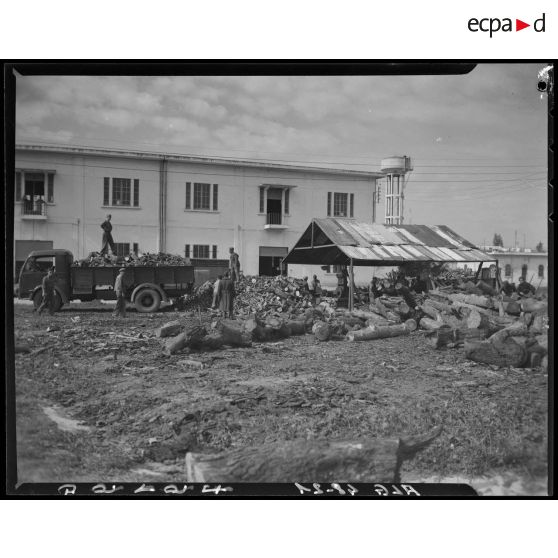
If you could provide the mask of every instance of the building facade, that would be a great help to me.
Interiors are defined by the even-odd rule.
[[[119,256],[134,252],[167,252],[199,259],[228,259],[230,246],[240,254],[241,270],[248,275],[273,275],[280,272],[280,262],[314,217],[340,216],[373,223],[376,219],[376,182],[383,174],[348,170],[286,165],[256,161],[221,159],[91,148],[26,145],[16,145],[14,237],[16,270],[33,249],[64,248],[73,252],[75,258],[82,258],[101,248],[101,224],[108,214],[112,214],[113,234]],[[285,271],[294,276],[317,274],[327,281],[327,274],[317,266],[293,266]]]

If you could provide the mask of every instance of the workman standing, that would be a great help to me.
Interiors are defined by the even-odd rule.
[[[105,221],[101,225],[102,230],[103,228],[102,245],[100,253],[102,254],[107,253],[109,246],[112,254],[116,254],[115,246],[114,241],[112,235],[112,231],[111,216],[112,215],[108,214]]]
[[[369,288],[369,299],[371,303],[374,302],[375,299],[381,295],[381,291],[378,285],[378,279],[377,277],[373,277],[370,283]]]
[[[342,298],[346,296],[348,285],[348,274],[346,266],[341,266],[341,270],[336,275],[338,282],[336,292],[337,298]]]
[[[224,277],[221,281],[220,279],[217,294],[219,301],[219,307],[224,318],[233,318],[233,309],[235,293],[234,284],[230,276],[230,272],[226,271]]]
[[[314,304],[320,304],[321,300],[322,291],[321,284],[319,280],[315,274],[313,277],[312,283],[312,287],[313,299]]]
[[[116,306],[114,311],[113,316],[117,317],[119,316],[126,317],[126,302],[125,298],[124,291],[125,286],[123,281],[126,269],[120,267],[118,276],[116,278],[114,288],[117,298]]]
[[[396,294],[402,297],[410,310],[407,318],[413,318],[418,319],[418,313],[421,312],[419,307],[414,297],[409,288],[399,281],[395,284],[395,290]]]
[[[42,301],[37,311],[40,316],[45,307],[48,309],[50,315],[54,315],[54,303],[55,289],[56,279],[54,271],[56,271],[52,267],[48,269],[47,275],[44,276],[42,280]]]
[[[525,277],[521,276],[519,280],[519,284],[517,287],[517,293],[522,297],[527,297],[535,294],[535,288],[530,283],[526,281]]]
[[[239,255],[235,252],[233,246],[229,250],[230,255],[229,262],[230,279],[232,280],[233,284],[240,279],[240,264]]]

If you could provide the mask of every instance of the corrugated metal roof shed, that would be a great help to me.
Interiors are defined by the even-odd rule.
[[[324,218],[314,219],[284,260],[285,263],[296,263],[330,265],[348,264],[352,258],[354,266],[397,265],[412,261],[467,262],[496,261],[494,256],[487,254],[446,226],[408,225],[381,225],[359,222],[353,219]]]

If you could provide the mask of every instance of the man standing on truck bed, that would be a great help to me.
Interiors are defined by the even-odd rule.
[[[239,255],[235,252],[233,246],[229,250],[230,254],[229,265],[230,274],[230,278],[234,284],[235,282],[239,280],[240,276],[240,266]]]
[[[111,231],[112,231],[111,216],[112,215],[108,214],[105,221],[100,225],[103,230],[102,243],[102,247],[100,253],[103,254],[108,251],[108,247],[110,247],[112,254],[116,254],[114,242]]]
[[[124,293],[124,285],[123,281],[126,268],[120,268],[119,273],[115,281],[114,289],[116,294],[117,298],[116,306],[114,311],[113,316],[117,317],[119,316],[126,317],[126,303]]]
[[[54,314],[54,303],[55,289],[56,279],[53,266],[48,269],[47,275],[43,277],[42,284],[42,301],[37,311],[40,316],[45,307],[48,308],[49,314],[52,315]]]

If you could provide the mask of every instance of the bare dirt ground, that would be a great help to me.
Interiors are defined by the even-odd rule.
[[[170,311],[147,315],[130,311],[126,319],[112,318],[110,306],[97,303],[70,305],[54,316],[32,314],[32,306],[15,303],[15,341],[30,344],[33,349],[48,348],[37,355],[16,354],[18,482],[113,482],[184,482],[184,458],[186,451],[213,452],[299,438],[367,438],[422,434],[443,422],[444,433],[427,449],[402,467],[402,481],[469,482],[482,494],[546,494],[548,376],[535,369],[495,369],[467,361],[460,350],[435,351],[418,331],[409,336],[358,343],[342,341],[318,343],[312,335],[293,337],[279,343],[201,353],[165,356],[154,329],[172,319],[180,319],[186,326],[199,324],[199,316]],[[204,362],[201,369],[186,364],[187,358]],[[212,317],[202,314],[203,323],[210,323]]]

